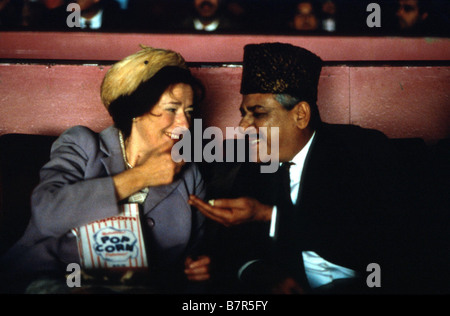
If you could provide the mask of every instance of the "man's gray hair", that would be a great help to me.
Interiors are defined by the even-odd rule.
[[[302,100],[289,94],[275,94],[275,98],[282,106],[288,110],[290,110],[297,104],[302,101]]]

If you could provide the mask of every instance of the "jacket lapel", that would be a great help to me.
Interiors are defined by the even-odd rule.
[[[105,168],[107,174],[111,176],[119,173],[125,171],[125,164],[123,158],[119,140],[118,131],[119,130],[112,126],[106,129],[100,133],[99,138],[99,143],[100,149],[105,155],[101,160]]]
[[[168,185],[159,186],[155,187],[150,187],[149,190],[147,197],[144,203],[144,214],[146,214],[150,212],[162,201],[176,189],[180,184],[182,180],[180,179],[179,179],[175,181]]]

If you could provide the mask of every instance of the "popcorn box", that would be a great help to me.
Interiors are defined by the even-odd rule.
[[[116,216],[95,221],[72,230],[77,238],[78,247],[80,258],[82,268],[87,270],[96,269],[113,269],[148,268],[147,256],[142,231],[139,214],[139,208],[137,203],[121,205],[121,212]]]

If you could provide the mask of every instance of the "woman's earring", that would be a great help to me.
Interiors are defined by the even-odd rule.
[[[136,122],[136,117],[133,117],[132,120],[134,122]]]

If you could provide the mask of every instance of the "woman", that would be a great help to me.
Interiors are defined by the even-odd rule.
[[[68,273],[67,264],[81,262],[79,253],[80,241],[76,229],[95,221],[113,217],[118,219],[123,204],[138,203],[145,243],[148,260],[148,273],[144,281],[156,291],[172,292],[185,291],[185,280],[201,281],[209,278],[209,257],[201,256],[197,257],[203,233],[204,217],[187,204],[189,194],[204,195],[203,181],[195,164],[175,163],[171,157],[171,148],[180,136],[176,131],[189,128],[193,109],[202,96],[203,90],[201,83],[191,75],[182,56],[173,51],[144,47],[140,51],[116,63],[106,74],[101,87],[101,100],[113,118],[114,125],[97,134],[86,127],[76,126],[63,133],[52,146],[50,161],[41,169],[41,181],[32,194],[32,217],[24,236],[6,255],[0,267],[5,272],[11,276],[20,276],[25,286],[32,280],[45,278],[44,284],[55,282],[61,285],[59,289],[67,290],[66,280],[61,277]],[[28,287],[28,292],[37,285],[41,280]]]

